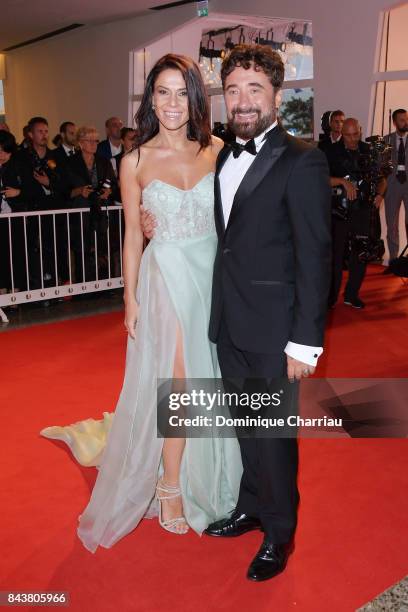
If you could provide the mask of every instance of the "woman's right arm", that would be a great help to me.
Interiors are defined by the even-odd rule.
[[[120,168],[120,178],[123,206],[125,221],[125,232],[123,252],[124,295],[125,309],[125,326],[130,336],[135,339],[135,327],[138,315],[139,309],[136,299],[136,290],[140,264],[143,247],[143,236],[140,223],[140,212],[141,190],[138,180],[138,171],[136,157],[133,153],[125,156],[122,160]]]

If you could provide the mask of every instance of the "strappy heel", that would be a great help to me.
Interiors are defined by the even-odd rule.
[[[189,527],[184,516],[166,520],[163,520],[162,515],[162,500],[174,499],[175,498],[181,496],[181,491],[179,487],[168,485],[160,478],[156,487],[156,498],[159,503],[159,523],[161,527],[170,532],[182,535],[187,534]],[[184,523],[184,529],[180,530],[177,527],[183,523]]]

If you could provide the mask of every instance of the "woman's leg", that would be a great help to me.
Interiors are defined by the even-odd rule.
[[[164,470],[162,479],[165,485],[172,487],[179,487],[179,477],[181,461],[185,445],[185,438],[166,438],[163,445],[163,464]],[[183,508],[181,496],[162,501],[162,517],[164,521],[183,516]],[[173,379],[185,379],[185,373],[184,358],[182,340],[182,334],[178,326],[177,334],[176,347],[173,374]],[[184,533],[186,529],[186,524],[181,522],[177,526],[177,530]],[[172,387],[177,386],[178,382],[174,382]]]

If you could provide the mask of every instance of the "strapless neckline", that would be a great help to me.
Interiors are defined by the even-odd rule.
[[[182,189],[175,186],[159,179],[154,179],[148,183],[142,191],[142,193],[143,193],[150,188],[153,184],[158,183],[159,183],[166,186],[176,190],[180,192],[187,193],[192,191],[198,187],[206,178],[210,176],[214,176],[215,172],[209,172],[200,179],[199,180],[192,188],[188,189]]]

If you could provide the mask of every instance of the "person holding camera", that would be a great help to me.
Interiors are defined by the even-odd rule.
[[[64,204],[62,185],[62,175],[54,157],[53,151],[48,147],[48,123],[46,119],[38,116],[30,119],[27,130],[28,138],[28,146],[20,150],[17,155],[19,166],[21,170],[22,189],[25,197],[26,209],[30,211],[52,210],[62,208]],[[28,217],[27,225],[30,278],[30,288],[35,289],[45,286],[52,286],[58,284],[55,272],[54,239],[53,221],[52,216],[44,216],[41,220],[41,235],[38,217]],[[66,262],[63,257],[59,257],[57,275],[63,278],[66,274]],[[41,277],[41,262],[42,264],[42,280]]]
[[[24,196],[21,186],[20,172],[16,160],[17,144],[14,136],[9,131],[0,129],[0,136],[0,293],[6,293],[13,288],[17,291],[26,289],[24,247],[24,231],[22,218],[12,218],[9,225],[9,219],[1,216],[4,214],[25,211]],[[10,253],[10,229],[12,248]],[[10,254],[12,258],[12,266],[11,268]],[[12,271],[13,273],[13,284],[12,281]]]
[[[330,180],[331,186],[340,192],[340,203],[337,194],[333,195],[332,235],[333,241],[332,276],[331,287],[329,297],[329,307],[333,308],[337,301],[341,286],[344,254],[349,242],[351,243],[348,264],[348,279],[344,293],[344,304],[349,305],[357,309],[363,309],[365,305],[358,295],[365,276],[367,264],[359,258],[359,253],[354,242],[351,238],[361,234],[367,234],[369,226],[372,220],[372,210],[367,191],[363,187],[363,173],[361,161],[363,156],[368,155],[370,151],[370,145],[361,140],[361,127],[357,119],[349,118],[344,121],[342,129],[342,139],[333,145],[326,152],[330,170]],[[382,202],[386,187],[386,179],[380,178],[376,185],[376,194],[373,204],[378,210]],[[378,214],[377,226],[380,234],[379,218]]]
[[[119,197],[116,177],[112,166],[109,160],[97,154],[97,147],[99,142],[98,133],[94,127],[85,126],[78,128],[77,137],[77,143],[81,152],[68,160],[67,173],[67,189],[71,200],[70,205],[74,208],[90,207],[90,213],[83,213],[83,244],[85,264],[85,272],[82,268],[82,255],[81,222],[79,214],[71,215],[71,247],[74,255],[75,265],[75,279],[77,283],[83,280],[92,280],[96,279],[96,257],[98,261],[98,279],[107,272],[107,216],[102,213],[102,206],[108,206],[111,202]],[[95,247],[95,231],[97,236],[96,244],[97,254]]]
[[[385,212],[387,228],[387,241],[389,252],[389,259],[391,260],[397,257],[399,252],[399,216],[402,202],[405,207],[405,222],[407,238],[408,240],[408,182],[407,178],[408,166],[408,112],[404,109],[398,109],[393,112],[392,117],[395,131],[384,138],[392,147],[393,171],[388,180],[387,190],[385,196]],[[385,273],[389,272],[387,267]]]

